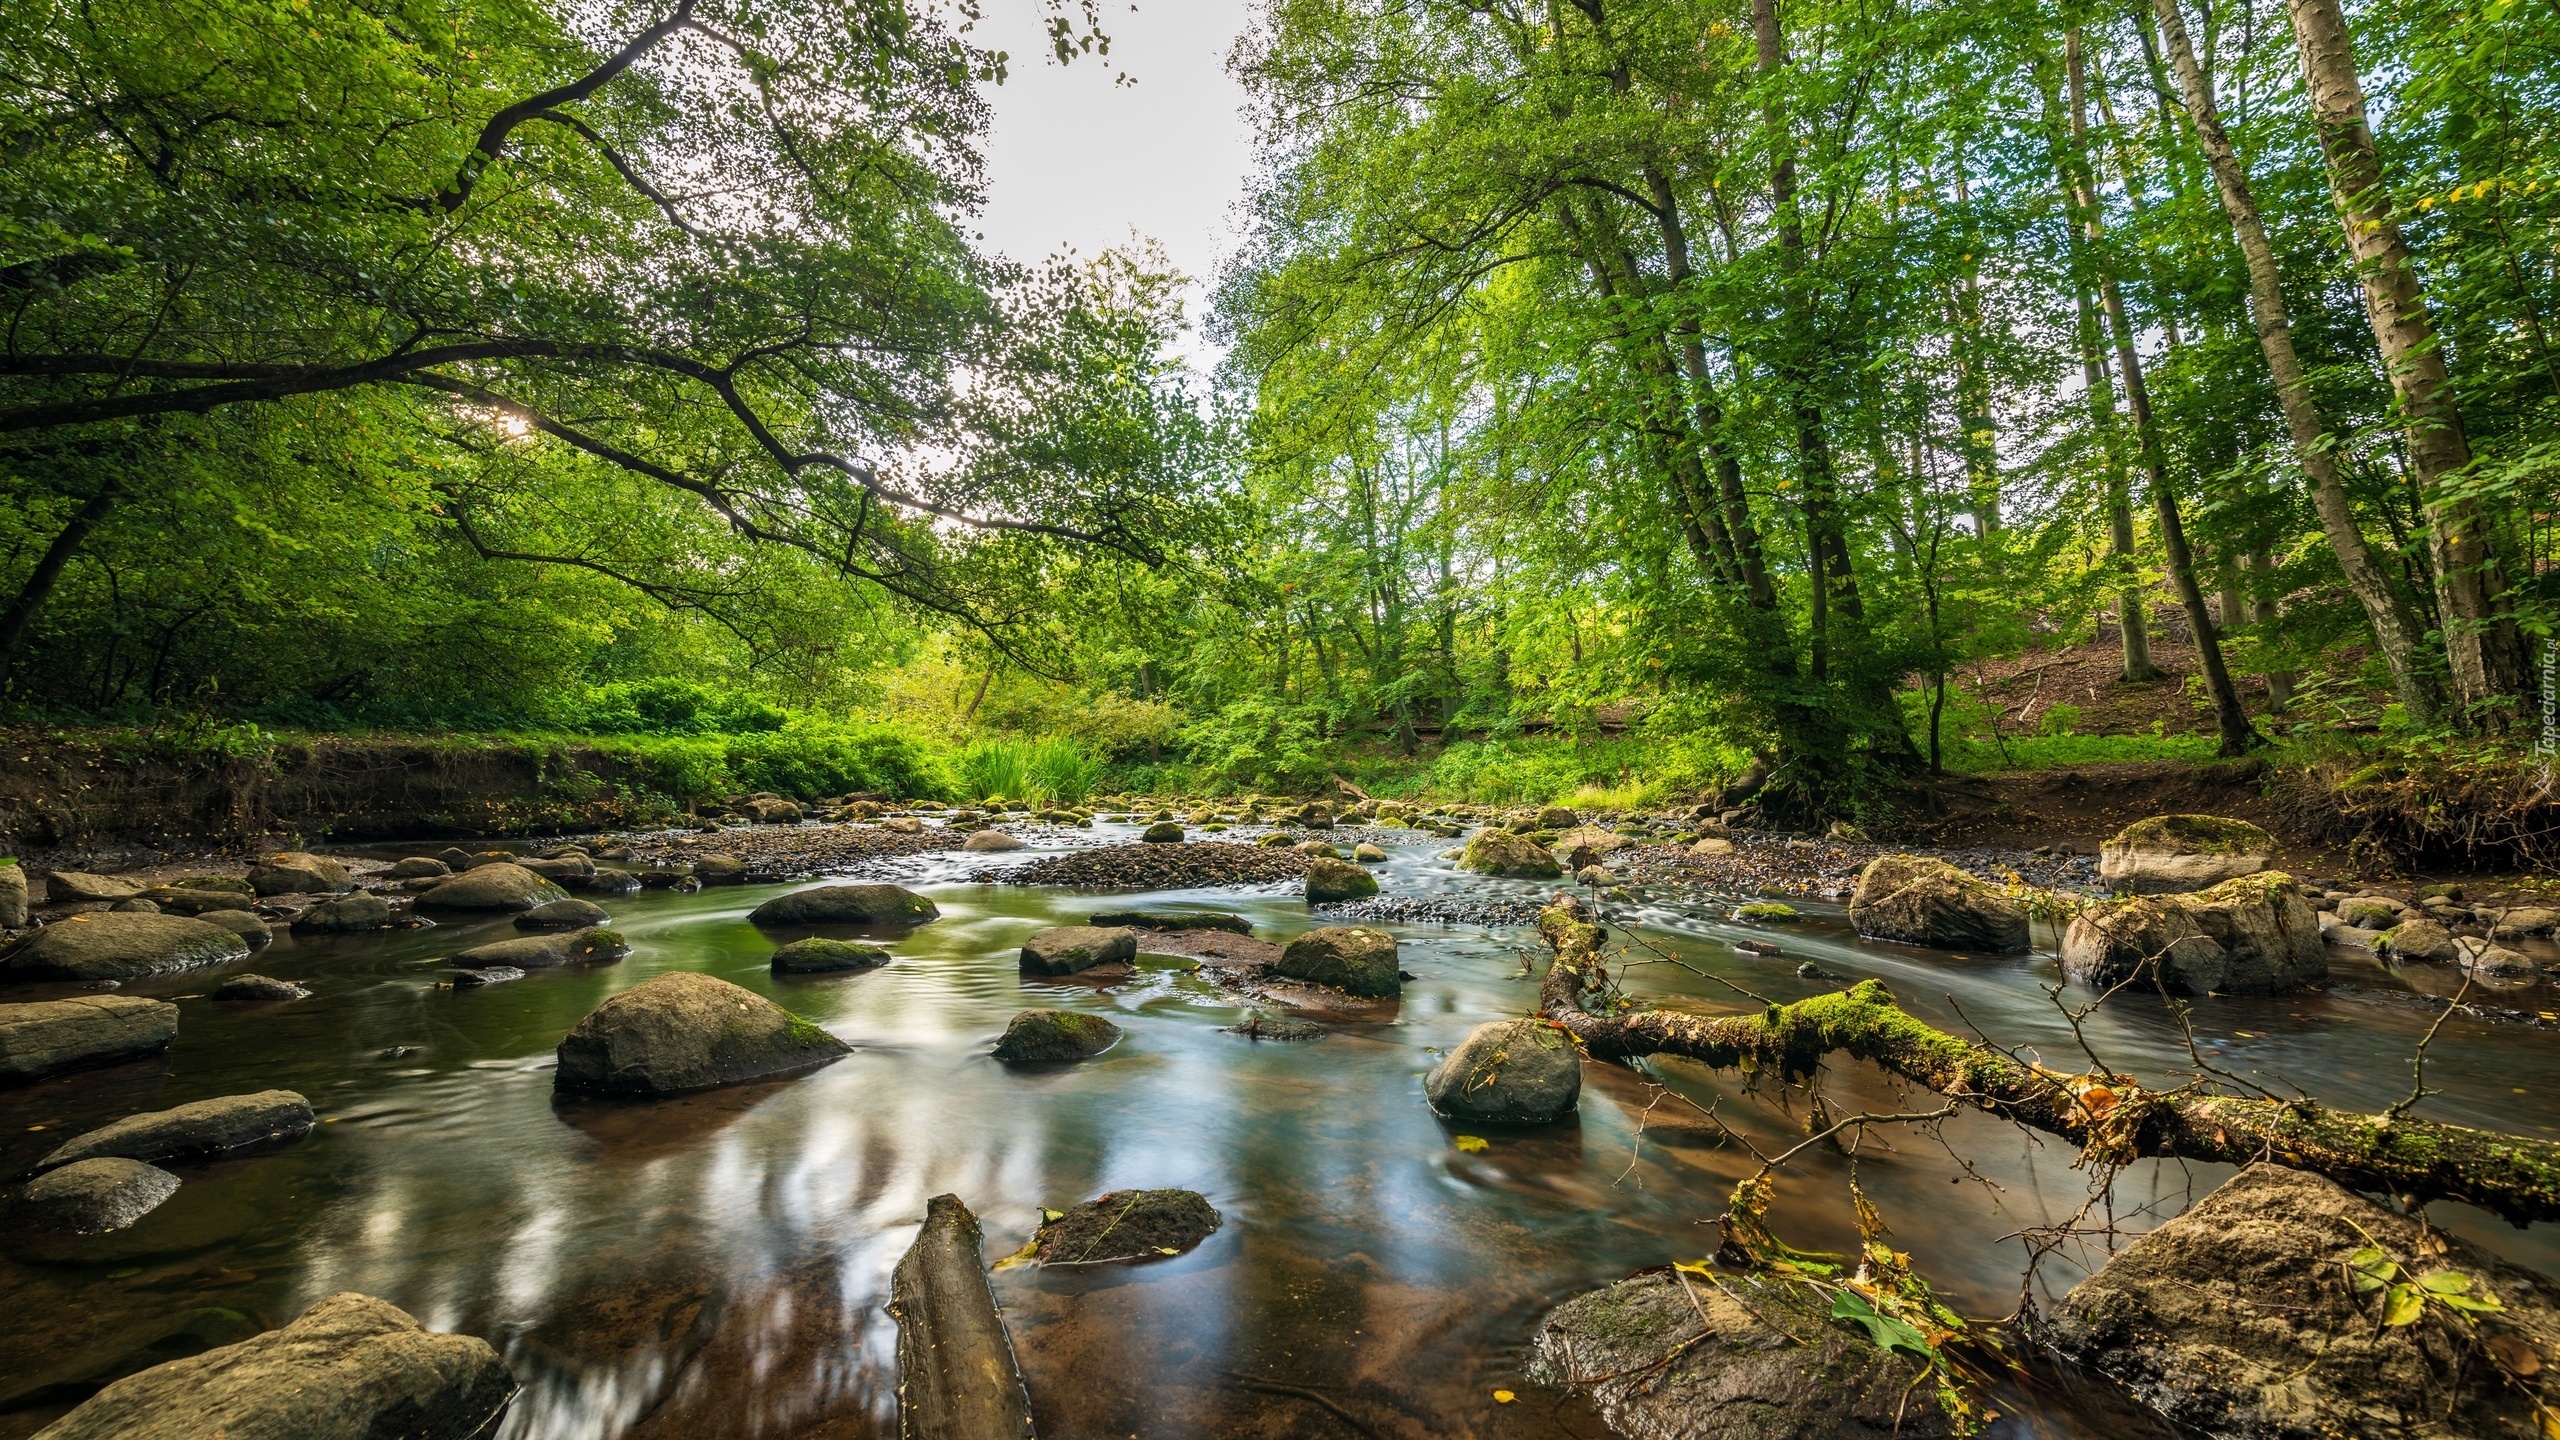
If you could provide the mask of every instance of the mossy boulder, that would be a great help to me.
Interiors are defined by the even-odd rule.
[[[112,913],[78,914],[48,926],[9,951],[0,973],[11,979],[126,980],[168,974],[244,958],[250,951],[246,941],[230,930],[176,914]]]
[[[889,963],[893,957],[887,951],[874,946],[823,937],[809,937],[778,947],[769,966],[775,974],[822,974],[872,969]]]
[[[135,1057],[164,1049],[176,1034],[180,1017],[177,1005],[124,995],[85,995],[67,999],[0,1005],[0,1080],[29,1080],[71,1069]]]
[[[246,880],[256,894],[262,897],[281,894],[331,894],[349,889],[351,881],[345,866],[336,860],[303,852],[284,852],[263,857],[250,871]]]
[[[1114,1191],[1059,1213],[1042,1225],[1033,1237],[1030,1249],[1042,1264],[1087,1264],[1164,1259],[1185,1252],[1222,1226],[1222,1216],[1199,1193],[1176,1189]]]
[[[316,1118],[308,1099],[296,1091],[276,1089],[191,1102],[166,1110],[130,1115],[65,1142],[36,1163],[41,1171],[103,1156],[154,1162],[214,1157],[254,1147],[296,1140],[310,1133]]]
[[[273,930],[264,918],[251,911],[234,909],[204,911],[193,918],[229,930],[238,935],[253,948],[265,945],[273,939]]]
[[[1310,905],[1361,898],[1377,894],[1380,886],[1374,876],[1358,865],[1335,858],[1312,856],[1309,861],[1305,885],[1305,898]]]
[[[2150,817],[2127,826],[2100,847],[2100,879],[2109,887],[2142,895],[2200,890],[2232,878],[2265,870],[2272,862],[2277,843],[2267,831],[2249,822],[2207,815],[2179,814]]]
[[[414,856],[401,859],[389,868],[386,874],[389,879],[404,880],[442,877],[451,874],[451,867],[441,860],[432,857]]]
[[[293,920],[291,928],[294,933],[306,935],[371,932],[386,929],[394,918],[390,905],[381,897],[369,894],[352,894],[314,904]]]
[[[1848,912],[1854,928],[1864,938],[1954,950],[2001,952],[2026,950],[2031,929],[2027,909],[1992,885],[1942,860],[1898,853],[1876,858],[1862,872]]]
[[[1180,822],[1168,819],[1151,823],[1139,838],[1146,843],[1162,844],[1181,843],[1185,838],[1185,830]]]
[[[851,1047],[819,1027],[740,986],[692,971],[663,974],[612,997],[581,1021],[559,1045],[554,1087],[565,1092],[656,1097],[781,1077],[823,1065],[850,1053]]]
[[[1101,964],[1133,961],[1137,952],[1136,936],[1131,929],[1116,927],[1070,926],[1042,929],[1026,939],[1020,951],[1019,966],[1023,974],[1056,976],[1078,973]]]
[[[1005,1062],[1027,1063],[1080,1061],[1103,1053],[1121,1037],[1120,1027],[1105,1017],[1070,1010],[1042,1008],[1023,1011],[1012,1018],[993,1049],[994,1058]]]
[[[627,939],[616,931],[602,927],[589,927],[570,932],[532,935],[487,943],[453,955],[452,964],[473,970],[510,966],[527,970],[614,964],[627,957],[631,948]]]
[[[2133,897],[2096,904],[2077,914],[2065,931],[2060,953],[2061,966],[2068,979],[2085,988],[2104,991],[2129,982],[2143,988],[2162,986],[2174,994],[2201,995],[2220,989],[2229,970],[2229,955],[2185,909],[2159,897]]]
[[[606,924],[611,917],[604,909],[590,901],[571,898],[547,903],[517,915],[513,923],[516,928],[525,930],[580,929]]]
[[[1334,987],[1356,996],[1391,997],[1400,994],[1401,986],[1396,939],[1386,931],[1366,927],[1328,926],[1306,932],[1291,940],[1271,967],[1273,973],[1306,982]]]
[[[1569,1033],[1543,1020],[1521,1019],[1480,1024],[1426,1076],[1425,1094],[1434,1111],[1452,1120],[1528,1124],[1549,1122],[1576,1109],[1581,1081],[1580,1052]]]
[[[750,922],[762,926],[825,925],[916,925],[938,918],[940,912],[933,902],[899,885],[873,883],[828,885],[795,892],[766,901],[749,914]]]
[[[475,866],[439,883],[420,894],[414,902],[419,909],[465,912],[519,913],[569,897],[549,879],[510,861],[498,861]]]
[[[1479,830],[1471,837],[1458,862],[1460,869],[1479,874],[1516,878],[1555,879],[1564,873],[1555,855],[1526,837],[1490,828]]]
[[[87,1235],[108,1233],[129,1227],[180,1189],[179,1178],[144,1161],[103,1156],[60,1166],[29,1182],[20,1194],[11,1221],[26,1228]],[[61,1429],[56,1425],[44,1432],[49,1436]]]
[[[48,875],[45,885],[48,901],[55,904],[117,901],[139,896],[145,887],[110,876],[71,870],[57,870]]]

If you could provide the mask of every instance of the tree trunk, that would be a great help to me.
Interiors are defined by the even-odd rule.
[[[2262,629],[2272,624],[2280,615],[2280,606],[2269,589],[2275,567],[2273,557],[2261,553],[2253,557],[2253,566],[2259,577],[2259,593],[2255,601],[2254,620]],[[2270,696],[2265,712],[2271,716],[2285,714],[2289,708],[2296,677],[2293,672],[2270,670],[2264,674]]]
[[[2560,1219],[2560,1142],[2402,1118],[2332,1110],[2311,1099],[2287,1100],[2214,1095],[2187,1083],[2154,1091],[2121,1074],[2063,1074],[1936,1029],[1905,1012],[1877,980],[1789,1004],[1724,1017],[1657,1009],[1604,1018],[1582,1008],[1585,985],[1607,983],[1602,928],[1589,922],[1578,900],[1567,897],[1541,914],[1538,926],[1554,953],[1539,996],[1544,1017],[1572,1034],[1595,1061],[1666,1055],[1764,1076],[1804,1077],[1832,1052],[1841,1052],[2000,1118],[2065,1139],[2080,1147],[2084,1162],[2115,1165],[2150,1156],[2242,1165],[2262,1159],[2323,1175],[2349,1188],[2425,1201],[2453,1198],[2519,1224]]]
[[[2221,123],[2215,99],[2198,63],[2177,0],[2153,0],[2164,46],[2191,121],[2248,270],[2250,314],[2278,395],[2297,462],[2311,482],[2314,508],[2351,591],[2363,608],[2408,719],[2422,724],[2434,720],[2442,699],[2422,648],[2423,627],[2377,562],[2354,517],[2337,465],[2334,444],[2315,405],[2305,371],[2295,348],[2276,261],[2245,172]]]
[[[2467,436],[2411,254],[2393,216],[2348,30],[2338,0],[2288,0],[2314,121],[2326,156],[2332,191],[2361,283],[2367,315],[2401,409],[2412,470],[2428,511],[2429,540],[2453,695],[2465,723],[2500,728],[2513,716],[2480,706],[2526,693],[2528,682],[2524,645],[2511,614],[2488,527],[2474,500],[2451,492],[2450,481],[2472,460]]]
[[[899,1433],[903,1440],[1030,1440],[1034,1433],[1027,1391],[985,1271],[978,1221],[956,1195],[933,1196],[917,1239],[893,1270],[889,1310],[897,1322]]]
[[[2165,458],[2149,401],[2140,355],[2118,283],[2098,246],[2104,235],[2085,171],[2080,176],[2083,215],[2102,303],[2115,345],[2137,444],[2164,547],[2167,573],[2187,615],[2208,695],[2214,709],[2222,756],[2237,757],[2266,742],[2249,723],[2226,666],[2213,619],[2196,576],[2194,559],[2184,533],[2177,500],[2165,472]],[[2071,95],[2071,124],[2076,150],[2086,141],[2085,89],[2078,29],[2066,37],[2066,64]]]
[[[75,557],[93,531],[121,497],[117,486],[109,481],[82,505],[50,545],[0,618],[0,681],[5,679],[33,619],[51,593],[71,559]]]

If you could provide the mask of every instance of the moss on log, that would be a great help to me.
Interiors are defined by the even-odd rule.
[[[2317,1103],[2214,1094],[2195,1083],[2155,1091],[2124,1075],[2056,1073],[1938,1030],[1901,1009],[1888,989],[1876,980],[1758,1013],[1714,1016],[1654,1010],[1606,1017],[1584,1009],[1584,990],[1607,979],[1601,947],[1607,935],[1570,902],[1543,911],[1538,926],[1555,953],[1540,996],[1545,1015],[1577,1038],[1595,1059],[1672,1055],[1723,1069],[1770,1070],[1792,1080],[1810,1075],[1825,1056],[1842,1051],[1957,1101],[2072,1142],[2087,1161],[2111,1164],[2165,1157],[2243,1165],[2264,1160],[2323,1175],[2350,1188],[2427,1200],[2465,1201],[2519,1225],[2560,1218],[2560,1143],[2459,1126],[2333,1109]]]

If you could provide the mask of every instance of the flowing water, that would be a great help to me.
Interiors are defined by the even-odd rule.
[[[1007,1269],[994,1276],[1044,1435],[1056,1440],[1220,1436],[1600,1436],[1588,1407],[1521,1378],[1525,1343],[1545,1307],[1638,1269],[1712,1252],[1726,1191],[1757,1164],[1700,1110],[1781,1145],[1803,1130],[1803,1100],[1680,1062],[1588,1067],[1579,1119],[1466,1144],[1423,1103],[1422,1075],[1476,1024],[1534,1010],[1533,931],[1395,924],[1410,982],[1392,1023],[1341,1026],[1311,1044],[1223,1034],[1245,1009],[1179,960],[1149,957],[1122,983],[1020,977],[1014,950],[1030,930],[1133,905],[1241,912],[1270,940],[1319,923],[1280,891],[1091,892],[968,883],[967,875],[1036,851],[895,862],[944,918],[888,940],[896,962],[872,972],[798,981],[768,974],[772,945],[744,916],[781,887],[640,893],[605,902],[636,948],[623,963],[463,991],[434,988],[438,956],[513,932],[504,919],[361,939],[279,939],[238,969],[308,981],[316,997],[280,1007],[182,1001],[182,1033],[166,1057],[0,1092],[0,1166],[19,1174],[59,1141],[127,1113],[270,1086],[302,1090],[325,1119],[308,1141],[275,1154],[180,1169],[185,1187],[128,1232],[0,1257],[0,1438],[32,1433],[111,1376],[286,1322],[323,1294],[355,1289],[499,1346],[525,1387],[502,1430],[510,1438],[895,1435],[894,1325],[883,1312],[889,1274],[934,1194],[955,1192],[980,1215],[991,1261],[1025,1241],[1040,1215],[1124,1186],[1197,1189],[1224,1215],[1223,1229],[1185,1256],[1139,1265]],[[1732,923],[1710,897],[1655,889],[1621,911],[1666,959],[1627,971],[1630,992],[1716,1010],[1746,1003],[1716,977],[1781,1002],[1837,985],[1795,976],[1798,961],[1885,983],[1922,1017],[2085,1069],[2043,957],[1967,957],[1858,943],[1834,909],[1783,928]],[[2012,1311],[2025,1265],[2016,1232],[2070,1217],[2089,1197],[2069,1149],[1969,1113],[1932,1135],[1906,1130],[1864,1142],[1857,1175],[1923,1273],[1969,1314]],[[558,1038],[607,996],[667,970],[701,970],[766,994],[852,1043],[852,1056],[799,1079],[653,1103],[555,1102],[549,1065]],[[2403,1095],[2427,1011],[2389,998],[2411,982],[2349,961],[2336,978],[2354,994],[2202,1001],[2195,1028],[2213,1064],[2337,1104],[2378,1108]],[[2553,1035],[2455,1018],[2431,1048],[2429,1116],[2544,1136],[2560,1123]],[[1127,1032],[1106,1056],[1071,1068],[1009,1070],[986,1053],[1010,1015],[1034,1004],[1101,1011]],[[2153,1079],[2192,1068],[2184,1036],[2156,1001],[2116,1001],[2080,1027],[2109,1065]],[[1824,1151],[1790,1167],[1773,1220],[1793,1244],[1834,1249],[1851,1240],[1844,1161]],[[2041,1376],[2005,1386],[1997,1435],[2132,1434],[2099,1398]],[[2217,1167],[2142,1164],[2095,1214],[2138,1233],[2220,1181]],[[1524,898],[1552,888],[1459,875],[1419,837],[1376,867],[1388,896]],[[1824,1082],[1836,1113],[1935,1108],[1864,1067],[1843,1063]],[[2439,1220],[2519,1262],[2553,1271],[2550,1237],[2444,1204]],[[2054,1294],[2104,1255],[2066,1252],[2039,1273]],[[130,989],[185,998],[211,988],[201,973]],[[1733,950],[1746,935],[1783,944],[1776,960]]]

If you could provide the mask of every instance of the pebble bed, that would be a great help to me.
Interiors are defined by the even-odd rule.
[[[1188,841],[1180,843],[1114,845],[1043,857],[1025,864],[974,874],[977,883],[1159,889],[1255,885],[1301,878],[1307,870],[1307,857],[1292,850],[1210,841]]]
[[[1428,899],[1382,895],[1363,899],[1310,906],[1310,913],[1334,923],[1390,922],[1496,926],[1534,925],[1544,900],[1474,900],[1450,898]]]
[[[1688,846],[1638,845],[1609,856],[1607,867],[1621,876],[1637,882],[1698,885],[1727,892],[1845,900],[1854,890],[1859,873],[1877,856],[1898,853],[1928,854],[1993,883],[2005,883],[2013,876],[2039,888],[2089,895],[2101,894],[2097,856],[1987,848],[1936,850],[1868,842],[1812,841],[1775,834],[1738,835],[1730,854],[1700,855]]]

